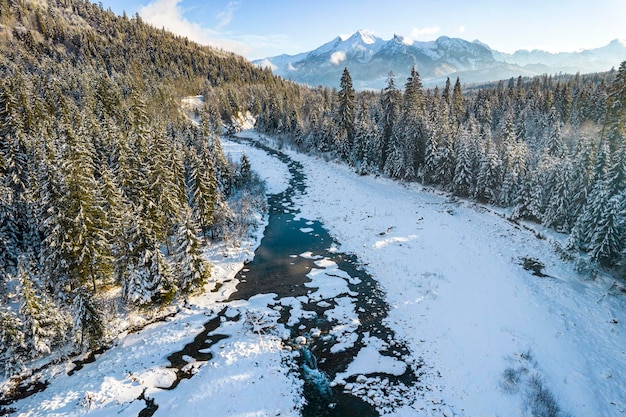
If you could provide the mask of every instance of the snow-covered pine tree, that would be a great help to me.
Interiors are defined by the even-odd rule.
[[[81,348],[94,349],[101,345],[105,337],[106,329],[103,316],[100,311],[100,306],[95,302],[92,293],[84,286],[77,289],[74,293],[74,297],[72,305],[73,329],[74,339],[77,345]]]
[[[211,274],[211,266],[202,254],[198,228],[193,222],[190,210],[186,210],[178,227],[176,238],[176,246],[174,257],[176,262],[175,267],[175,278],[179,289],[185,293],[192,293],[202,289],[203,285],[207,283]]]
[[[475,195],[479,201],[493,203],[497,202],[502,184],[502,162],[498,154],[494,142],[488,141],[485,145],[483,156],[481,161],[477,178],[476,192]]]
[[[189,186],[190,203],[194,216],[194,221],[200,226],[204,236],[206,237],[215,220],[215,211],[217,208],[218,190],[218,186],[212,159],[204,155],[208,152],[207,146],[202,146],[200,155],[192,148],[188,151],[187,155],[190,177]]]
[[[453,90],[451,101],[451,109],[450,111],[452,119],[456,122],[456,124],[462,123],[465,119],[465,108],[464,99],[461,86],[460,78],[457,76]]]
[[[241,157],[239,162],[238,181],[238,186],[240,187],[249,184],[252,179],[252,170],[250,160],[248,156],[244,153]]]
[[[551,227],[561,232],[569,233],[575,220],[572,216],[572,202],[573,198],[571,185],[573,173],[573,169],[571,161],[567,157],[560,160],[555,168],[554,182],[550,187],[549,199],[542,219],[544,225]]]
[[[356,93],[353,87],[350,74],[346,66],[343,71],[340,83],[340,90],[338,91],[337,110],[337,123],[339,131],[337,137],[338,142],[336,146],[344,159],[350,152],[353,145],[356,130],[355,126],[356,108]]]
[[[431,183],[435,181],[435,174],[437,166],[437,161],[438,149],[440,145],[438,142],[439,138],[436,132],[438,128],[438,121],[435,119],[428,124],[428,129],[426,129],[426,134],[425,149],[424,162],[420,174],[421,181],[425,183]],[[430,118],[435,118],[434,113]]]
[[[129,303],[141,306],[153,303],[163,303],[167,304],[172,298],[176,291],[170,266],[160,249],[152,247],[141,251],[135,262],[128,264],[126,277],[122,290],[124,299]]]
[[[146,198],[143,203],[145,216],[144,220],[150,223],[149,227],[154,231],[157,241],[164,242],[174,226],[179,220],[180,206],[185,203],[184,191],[180,188],[184,182],[184,171],[182,165],[180,144],[167,138],[162,130],[157,128],[151,136],[148,145],[146,157],[148,188],[146,192]]]
[[[609,142],[609,147],[612,152],[621,146],[623,146],[624,138],[626,138],[626,61],[623,61],[620,65],[615,78],[611,84],[609,89],[607,101],[607,111],[603,129],[603,137],[607,138]]]
[[[608,267],[615,267],[623,255],[623,251],[626,246],[626,228],[624,212],[626,209],[626,202],[619,194],[608,199],[602,210],[602,214],[598,221],[591,237],[590,246],[590,255],[592,260],[601,265]]]
[[[387,85],[383,90],[381,98],[382,113],[381,128],[382,139],[380,169],[384,170],[389,155],[392,151],[394,146],[392,142],[399,116],[401,101],[401,94],[395,85],[394,73],[390,72],[387,79]]]
[[[412,164],[412,170],[415,176],[424,162],[425,142],[425,132],[424,125],[426,116],[425,99],[422,83],[417,69],[413,67],[405,85],[405,91],[403,97],[403,102],[401,112],[401,134],[404,139],[407,156],[407,161]]]
[[[500,191],[499,202],[503,207],[508,207],[513,204],[520,188],[522,180],[526,173],[527,163],[529,151],[525,143],[508,139],[505,151],[505,158],[503,170],[504,171],[502,187]]]
[[[104,279],[111,270],[110,246],[107,234],[106,215],[103,209],[103,202],[99,197],[99,187],[94,176],[93,151],[81,124],[78,132],[74,132],[69,121],[59,126],[60,139],[67,143],[67,153],[62,163],[61,170],[53,175],[57,178],[52,180],[56,189],[49,197],[46,203],[48,217],[44,223],[46,234],[44,249],[45,266],[52,277],[63,279],[67,278],[70,288],[75,288],[89,281],[95,292],[98,279]]]
[[[27,351],[25,336],[22,330],[23,323],[13,310],[0,307],[0,372],[7,377],[20,373],[24,368],[24,362]]]
[[[355,123],[355,134],[354,143],[347,161],[349,165],[355,168],[356,172],[360,172],[360,168],[364,160],[365,148],[365,136],[364,134],[370,129],[363,126],[369,121],[368,109],[361,100],[358,104],[356,112]]]
[[[50,353],[52,349],[64,341],[69,327],[69,321],[66,315],[59,310],[57,306],[44,291],[36,287],[33,282],[34,275],[31,267],[32,261],[21,256],[18,267],[18,284],[19,314],[22,319],[22,331],[25,343],[28,348],[28,354],[30,358],[35,358],[43,354]]]
[[[557,114],[556,108],[553,105],[550,109],[547,120],[548,134],[545,147],[546,151],[550,156],[557,157],[561,157],[565,154],[566,150],[562,140],[561,123]]]
[[[577,143],[572,162],[572,178],[570,186],[572,195],[572,211],[571,215],[574,221],[580,216],[584,208],[594,180],[593,175],[594,160],[597,152],[597,148],[594,141],[588,138],[583,138]]]
[[[542,217],[541,201],[542,199],[542,188],[538,183],[534,173],[530,173],[522,180],[522,184],[514,203],[515,205],[512,214],[512,219],[523,219],[538,222]]]
[[[467,128],[463,127],[458,130],[458,142],[457,158],[453,181],[453,190],[455,194],[463,197],[467,197],[473,194],[475,179],[475,174],[473,170],[473,156],[472,154],[470,133]]]

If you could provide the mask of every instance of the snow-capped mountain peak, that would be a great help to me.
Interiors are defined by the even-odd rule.
[[[372,32],[362,29],[361,29],[351,35],[347,36],[344,35],[340,37],[343,41],[347,41],[351,40],[354,41],[358,41],[364,44],[374,44],[382,39],[376,36]]]
[[[414,43],[412,39],[406,37],[398,34],[394,34],[392,41],[398,43],[403,44],[409,46],[413,44]]]
[[[414,41],[396,33],[391,40],[385,40],[362,28],[349,36],[339,36],[312,51],[290,56],[284,55],[257,60],[256,64],[271,68],[275,74],[303,83],[314,85],[338,86],[344,66],[350,70],[355,89],[379,89],[385,86],[388,73],[392,71],[400,82],[408,75],[412,67],[416,67],[420,74],[424,85],[442,84],[448,78],[459,76],[464,83],[493,81],[521,76],[531,76],[549,73],[582,73],[607,71],[612,67],[618,67],[626,55],[626,40],[616,39],[604,47],[577,52],[553,54],[542,51],[519,51],[513,54],[500,53],[477,39],[471,42],[462,39],[443,36],[431,41]]]

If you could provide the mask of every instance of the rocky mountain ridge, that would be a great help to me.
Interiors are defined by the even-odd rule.
[[[460,77],[464,83],[481,83],[514,77],[564,73],[590,73],[610,70],[626,58],[626,41],[616,39],[604,47],[568,53],[551,53],[539,50],[521,50],[511,54],[500,52],[477,40],[472,42],[462,39],[443,36],[433,41],[423,42],[411,41],[398,35],[387,41],[365,30],[360,30],[348,37],[339,37],[311,51],[293,55],[281,55],[253,61],[257,65],[271,68],[276,75],[304,84],[337,87],[344,67],[349,68],[355,87],[360,90],[379,89],[385,86],[390,71],[399,80],[406,79],[413,65],[417,68],[426,87],[441,84],[448,78]]]

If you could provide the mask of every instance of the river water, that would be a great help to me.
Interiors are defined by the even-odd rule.
[[[270,293],[276,294],[276,305],[281,312],[281,322],[291,330],[290,344],[300,351],[299,360],[306,401],[302,416],[323,416],[366,417],[379,415],[374,406],[388,401],[387,409],[407,401],[406,394],[417,381],[421,364],[409,362],[410,352],[402,341],[396,340],[395,334],[384,322],[388,309],[383,293],[376,282],[362,267],[355,255],[342,253],[338,250],[339,242],[335,242],[320,222],[302,218],[294,202],[294,197],[306,194],[305,178],[302,166],[283,153],[254,142],[250,143],[286,163],[291,177],[286,191],[269,196],[269,222],[262,240],[253,259],[236,277],[240,282],[230,300],[246,299],[257,294]],[[345,372],[363,348],[371,344],[378,340],[377,359],[394,364],[392,373],[372,370],[366,374]],[[337,280],[343,280],[347,290],[339,290],[327,297],[328,291],[321,291],[310,277],[320,273]],[[294,318],[290,308],[295,298],[303,311]],[[349,315],[336,314],[337,306],[348,306]],[[338,374],[345,375],[336,382]],[[350,329],[343,332],[336,329]]]
[[[389,310],[379,285],[364,269],[356,256],[340,252],[338,244],[320,222],[302,218],[294,197],[306,197],[305,177],[302,165],[281,152],[246,139],[235,139],[261,149],[286,164],[291,175],[286,191],[268,196],[269,217],[263,238],[252,260],[237,273],[237,290],[228,301],[245,300],[260,294],[274,294],[274,304],[269,306],[280,312],[278,321],[290,331],[284,347],[295,351],[304,388],[305,404],[301,412],[304,417],[371,417],[380,415],[379,410],[388,413],[399,407],[412,405],[420,388],[416,386],[422,364],[414,359],[406,346],[384,322]],[[176,378],[170,386],[159,387],[165,390],[175,390],[181,380],[193,378],[194,374],[187,366],[189,356],[200,362],[210,361],[213,357],[208,348],[229,336],[219,333],[221,323],[231,320],[241,320],[240,316],[226,317],[226,307],[215,317],[205,323],[204,330],[181,350],[168,355],[170,367],[175,370]],[[145,397],[145,390],[138,399],[147,404],[138,417],[151,417],[159,408],[153,399]],[[95,355],[77,363],[70,375],[96,359]],[[32,394],[26,386],[22,398]],[[9,405],[15,398],[0,405]]]

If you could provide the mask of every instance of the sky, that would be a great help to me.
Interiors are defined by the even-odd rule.
[[[120,15],[124,10],[129,17],[139,13],[143,20],[159,28],[163,27],[197,42],[235,52],[251,60],[283,54],[291,55],[312,50],[339,36],[347,36],[363,28],[386,40],[397,34],[416,41],[431,41],[441,36],[458,37],[471,41],[478,40],[499,51],[511,53],[520,49],[541,49],[551,52],[567,52],[604,46],[614,39],[626,39],[626,1],[622,0],[438,0],[357,0],[153,0],[101,0],[100,4]]]

